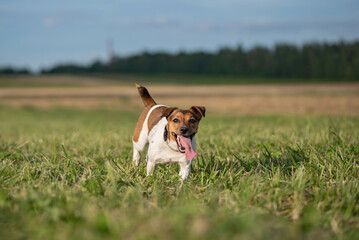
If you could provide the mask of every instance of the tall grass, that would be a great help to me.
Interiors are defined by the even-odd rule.
[[[131,135],[138,113],[108,110],[86,110],[57,109],[42,111],[29,108],[17,109],[0,107],[0,239],[210,239],[244,238],[249,239],[359,239],[359,166],[359,117],[301,116],[208,116],[201,121],[198,137],[198,151],[201,155],[194,162],[191,176],[188,181],[182,183],[178,175],[179,168],[175,165],[160,165],[153,176],[146,178],[144,161],[138,169],[131,165]]]

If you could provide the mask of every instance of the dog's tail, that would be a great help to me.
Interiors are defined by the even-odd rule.
[[[146,88],[142,86],[137,84],[136,82],[135,84],[136,86],[143,102],[145,106],[145,107],[153,105],[156,105],[156,103],[152,97],[150,95]]]

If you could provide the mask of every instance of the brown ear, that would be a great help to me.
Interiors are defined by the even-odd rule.
[[[167,118],[172,114],[174,110],[179,109],[175,107],[167,108],[166,106],[162,112],[162,117],[166,117]]]
[[[191,109],[194,113],[199,114],[200,114],[201,117],[205,117],[206,108],[203,106],[192,106]]]

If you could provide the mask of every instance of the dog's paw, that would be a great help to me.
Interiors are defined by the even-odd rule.
[[[133,160],[132,163],[133,168],[134,167],[138,167],[139,166],[139,162],[141,161],[138,160]]]

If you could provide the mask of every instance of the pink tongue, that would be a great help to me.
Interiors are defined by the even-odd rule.
[[[191,161],[194,157],[198,156],[198,153],[194,151],[192,144],[192,142],[190,138],[188,137],[179,136],[179,139],[181,144],[185,149],[185,153],[187,160]]]

